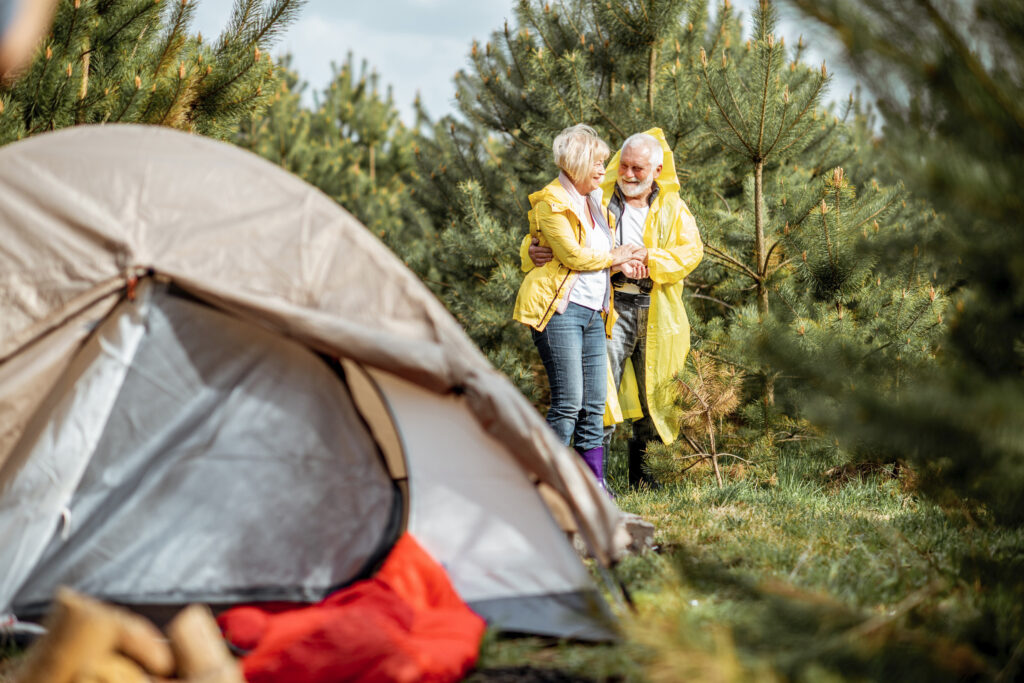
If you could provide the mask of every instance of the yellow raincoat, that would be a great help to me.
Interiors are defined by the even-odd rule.
[[[646,339],[646,395],[652,421],[659,435],[665,443],[673,442],[679,429],[670,379],[683,369],[690,344],[690,328],[683,301],[683,280],[703,259],[703,244],[692,215],[679,195],[680,185],[675,169],[673,155],[660,127],[644,131],[659,140],[665,153],[662,171],[657,180],[660,189],[650,207],[644,230],[644,243],[648,251],[648,266],[653,283]],[[631,362],[627,359],[620,385],[616,392],[610,368],[608,375],[609,386],[605,417],[605,425],[643,417],[637,384]],[[607,207],[617,181],[621,149],[607,165],[603,188],[603,203]],[[528,254],[531,236],[527,235],[521,246],[522,268],[529,273],[534,268]],[[552,262],[536,270],[551,267]],[[614,320],[609,320],[609,331]]]
[[[566,302],[579,271],[603,270],[610,267],[612,260],[610,253],[597,251],[584,245],[588,243],[586,223],[575,213],[568,193],[557,178],[545,187],[528,197],[532,207],[528,214],[530,231],[525,240],[527,247],[533,237],[553,251],[554,259],[541,267],[530,269],[520,287],[512,318],[541,332],[553,316]],[[610,329],[606,321],[606,331]]]
[[[690,328],[683,301],[684,278],[699,264],[703,256],[703,244],[693,216],[679,195],[680,185],[675,169],[673,155],[660,128],[653,128],[645,132],[660,140],[664,153],[663,169],[657,180],[660,190],[650,206],[644,230],[644,245],[648,251],[649,276],[654,281],[648,318],[646,345],[646,396],[651,418],[663,442],[671,443],[676,437],[679,428],[671,380],[683,368],[690,345]],[[606,424],[621,422],[625,418],[637,418],[642,416],[635,377],[631,363],[628,359],[618,393],[609,388],[605,419]],[[620,150],[609,162],[602,187],[605,206],[610,201],[618,176]]]

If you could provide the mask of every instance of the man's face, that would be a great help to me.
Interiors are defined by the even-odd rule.
[[[625,196],[631,198],[644,196],[649,192],[655,178],[660,174],[662,166],[652,167],[650,160],[650,152],[644,145],[632,145],[621,152],[618,176],[618,185]]]

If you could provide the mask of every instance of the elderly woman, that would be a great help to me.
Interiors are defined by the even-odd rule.
[[[530,195],[529,223],[531,236],[553,251],[553,260],[528,272],[519,290],[513,315],[514,319],[531,327],[532,335],[549,378],[550,405],[547,422],[566,445],[572,443],[603,486],[603,420],[606,391],[606,335],[603,314],[611,313],[610,269],[632,261],[635,246],[613,247],[609,217],[602,206],[600,185],[604,177],[604,164],[610,149],[589,126],[580,124],[563,130],[553,141],[554,161],[562,173],[541,190]]]

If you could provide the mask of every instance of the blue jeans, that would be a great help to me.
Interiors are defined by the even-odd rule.
[[[603,419],[606,396],[607,352],[603,320],[600,311],[592,310],[574,303],[569,303],[565,311],[554,315],[542,332],[534,330],[532,334],[548,376],[551,398],[546,420],[565,445],[573,444],[578,451],[601,447],[603,439]]]

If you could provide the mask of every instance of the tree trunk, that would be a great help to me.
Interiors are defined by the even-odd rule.
[[[763,324],[769,312],[768,291],[766,283],[767,267],[767,257],[764,230],[763,179],[764,159],[757,159],[754,163],[755,262],[755,269],[758,275],[756,282],[757,300],[759,319]],[[765,375],[763,387],[763,402],[766,407],[774,404],[774,378],[769,374]]]
[[[647,99],[649,111],[653,114],[655,90],[655,86],[657,59],[657,43],[653,43],[650,48],[648,70]]]
[[[704,416],[709,437],[710,451],[710,457],[712,462],[714,473],[718,487],[722,488],[724,484],[722,475],[720,470],[714,433],[714,428],[709,410]]]

